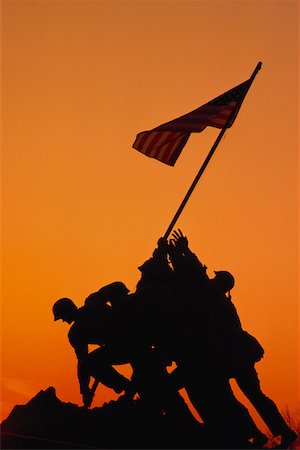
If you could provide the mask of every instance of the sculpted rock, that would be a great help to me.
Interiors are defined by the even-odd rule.
[[[193,423],[184,429],[181,424],[177,423],[163,415],[148,410],[141,400],[125,400],[121,398],[119,400],[106,403],[101,407],[88,410],[71,403],[65,403],[59,400],[53,387],[41,391],[25,405],[19,405],[15,406],[7,419],[1,423],[1,449],[23,449],[90,448],[161,448],[216,448],[203,425]]]

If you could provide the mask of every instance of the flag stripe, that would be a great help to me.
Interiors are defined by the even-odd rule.
[[[170,141],[170,142],[158,148],[153,156],[157,159],[165,161],[169,161],[170,158],[178,145],[181,141],[182,139],[182,135],[178,137],[174,141]]]
[[[189,137],[191,132],[201,132],[208,126],[219,128],[224,127],[234,108],[236,108],[234,115],[227,125],[229,127],[233,124],[250,84],[250,79],[195,110],[178,118],[161,125],[151,130],[142,132],[138,134],[132,147],[148,156],[157,159],[169,165],[174,165]]]
[[[148,156],[156,158],[155,157],[155,156],[161,147],[167,140],[171,138],[171,132],[156,132],[155,134],[156,138],[155,141],[148,150],[149,155]]]

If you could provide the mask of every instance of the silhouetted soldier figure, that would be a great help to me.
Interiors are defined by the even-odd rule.
[[[110,307],[104,303],[97,305],[97,313],[91,308],[84,307],[78,308],[73,301],[67,298],[62,298],[55,302],[53,309],[54,319],[55,321],[60,319],[72,325],[69,331],[68,336],[70,343],[73,347],[77,357],[78,363],[77,370],[79,383],[84,405],[90,406],[93,394],[89,387],[90,377],[91,373],[86,370],[87,365],[94,368],[90,371],[95,372],[96,378],[106,386],[113,389],[117,394],[129,388],[131,382],[112,367],[112,361],[118,362],[118,355],[110,355],[111,359],[103,357],[101,353],[92,352],[88,354],[88,344],[95,344],[104,346],[104,344],[114,337],[114,318]],[[100,371],[96,369],[100,364]],[[98,365],[98,358],[100,360]]]
[[[182,383],[185,387],[192,403],[206,424],[219,434],[232,440],[232,446],[240,444],[234,442],[235,438],[242,440],[254,439],[254,444],[258,447],[266,441],[265,436],[258,429],[245,407],[235,398],[224,370],[222,358],[219,348],[222,339],[230,340],[234,339],[236,333],[240,333],[238,324],[226,310],[228,309],[221,292],[211,284],[206,273],[206,267],[201,264],[196,256],[189,250],[187,239],[180,233],[175,233],[169,249],[170,258],[178,280],[177,289],[181,298],[181,315],[184,326],[180,328],[182,336],[182,343],[177,356],[177,375],[182,376]],[[229,319],[230,327],[219,320],[223,315],[223,308]],[[223,336],[220,340],[218,333],[222,333]]]
[[[118,393],[125,391],[125,397],[132,397],[137,391],[145,403],[156,412],[163,412],[173,419],[179,420],[187,425],[194,426],[196,422],[187,406],[175,387],[169,381],[169,375],[166,369],[164,360],[154,346],[150,345],[153,338],[153,324],[147,324],[147,318],[146,309],[140,307],[141,303],[136,295],[128,295],[129,291],[123,283],[116,282],[101,289],[87,298],[84,307],[79,308],[69,299],[60,299],[54,305],[53,310],[55,320],[62,319],[72,325],[69,332],[69,341],[74,348],[78,359],[78,377],[85,407],[90,406],[93,395],[89,387],[90,375]],[[130,363],[133,368],[133,379],[132,383],[116,371],[111,365]],[[88,343],[101,345],[102,347],[88,354]]]
[[[147,276],[147,283],[143,284],[136,293],[130,295],[128,289],[120,292],[116,288],[119,283],[114,283],[99,290],[117,313],[121,321],[119,325],[121,329],[125,355],[131,348],[128,358],[133,369],[132,382],[132,390],[137,392],[150,409],[157,412],[163,412],[174,421],[186,426],[195,427],[198,423],[194,418],[184,400],[178,392],[176,387],[170,381],[170,377],[166,369],[168,355],[160,344],[165,342],[166,336],[166,320],[162,320],[164,316],[163,300],[161,294],[149,283],[148,272],[143,274]],[[153,269],[159,257],[158,265],[162,263],[160,251],[155,250],[152,258],[142,266],[151,266],[151,278],[153,274]],[[158,316],[154,304],[160,304],[162,308]],[[114,342],[113,346],[118,345]],[[137,350],[134,354],[133,349]]]
[[[141,277],[137,284],[135,293],[140,299],[141,312],[140,316],[146,319],[145,327],[149,327],[152,331],[153,335],[153,344],[159,345],[160,352],[165,354],[167,360],[172,361],[172,349],[177,346],[174,342],[175,336],[180,340],[180,336],[178,336],[178,326],[182,323],[179,311],[176,292],[174,292],[174,270],[169,266],[168,255],[168,243],[166,239],[160,238],[151,258],[147,260],[138,268],[141,272]]]
[[[135,294],[141,299],[140,304],[141,308],[140,317],[146,318],[145,328],[151,328],[153,335],[152,345],[161,357],[160,365],[163,365],[163,370],[165,374],[164,380],[161,386],[164,387],[165,392],[170,392],[166,403],[170,402],[170,406],[174,402],[177,408],[171,406],[170,410],[182,410],[182,414],[177,414],[177,418],[181,418],[182,423],[187,422],[195,423],[195,419],[191,420],[191,413],[179,392],[176,384],[167,372],[166,366],[171,364],[175,359],[177,352],[176,348],[179,342],[181,343],[180,326],[182,320],[178,306],[177,296],[174,290],[174,270],[169,266],[168,255],[168,243],[166,239],[160,238],[151,258],[147,260],[138,268],[141,272],[141,277],[137,284]],[[148,386],[152,386],[150,376]],[[198,420],[196,425],[200,426]]]
[[[242,391],[251,402],[270,429],[274,436],[281,436],[281,441],[280,448],[287,448],[297,437],[296,433],[288,427],[278,410],[274,402],[270,399],[261,391],[260,384],[254,365],[258,361],[263,357],[264,351],[257,340],[242,329],[241,323],[235,307],[231,300],[230,291],[234,286],[234,278],[228,271],[217,271],[213,279],[210,280],[205,274],[200,283],[206,282],[211,294],[209,297],[212,304],[213,321],[211,325],[216,336],[215,342],[215,349],[225,371],[227,377],[236,379],[237,383]],[[193,262],[193,272],[197,271],[197,264],[200,271],[202,266],[195,255],[190,252],[187,241],[180,231],[174,233],[174,239],[182,248],[186,247],[185,250]],[[257,434],[255,442],[260,445],[266,444],[267,438],[262,435]]]
[[[229,378],[235,378],[237,383],[241,390],[250,401],[270,430],[274,436],[281,436],[281,441],[280,448],[287,448],[297,437],[296,433],[288,426],[279,411],[275,403],[262,392],[258,375],[254,366],[262,357],[264,352],[261,346],[255,338],[243,330],[238,314],[234,305],[231,300],[230,292],[234,285],[234,278],[229,272],[224,271],[220,272],[216,272],[216,276],[212,281],[227,297],[227,301],[230,306],[231,312],[242,332],[241,341],[235,344],[235,351],[230,353],[230,350],[224,353],[227,355],[227,369]]]
[[[223,433],[223,439],[233,436],[236,432],[233,426],[239,429],[241,437],[238,443],[245,442],[254,435],[253,427],[258,430],[245,408],[237,402],[225,377],[216,374],[216,363],[209,366],[210,356],[207,334],[204,330],[205,324],[199,325],[199,317],[197,321],[197,339],[195,339],[195,317],[192,308],[195,303],[194,298],[195,294],[192,279],[185,282],[184,290],[177,281],[178,276],[169,265],[167,257],[169,249],[166,239],[161,238],[158,242],[158,247],[151,258],[138,268],[142,271],[142,277],[138,283],[136,292],[144,296],[152,309],[152,322],[158,316],[165,332],[161,334],[158,343],[158,348],[162,349],[170,360],[174,360],[185,375],[185,386],[192,402],[207,426],[219,434]],[[197,345],[200,338],[201,346]],[[185,292],[190,290],[190,296]],[[229,444],[234,445],[233,439]],[[171,379],[176,383],[172,375]]]

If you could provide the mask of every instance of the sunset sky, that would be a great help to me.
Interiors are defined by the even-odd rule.
[[[15,404],[24,404],[41,389],[54,386],[60,400],[81,404],[76,371],[76,357],[67,339],[68,324],[53,321],[52,305],[59,297],[70,297],[80,307],[88,294],[113,281],[122,280],[133,292],[140,275],[137,267],[150,257],[158,239],[165,231],[219,131],[213,127],[192,136],[173,168],[131,149],[137,133],[160,125],[198,107],[249,78],[259,61],[263,63],[233,126],[226,134],[177,224],[189,238],[190,247],[208,267],[208,274],[213,276],[213,270],[230,270],[237,280],[232,295],[244,328],[259,339],[265,350],[265,357],[257,366],[263,389],[283,411],[287,406],[294,412],[299,406],[299,381],[298,198],[299,67],[298,55],[299,1],[201,0],[14,1],[4,0],[2,6],[2,290],[1,332],[2,419],[7,416]],[[118,396],[99,386],[94,403],[95,407]]]

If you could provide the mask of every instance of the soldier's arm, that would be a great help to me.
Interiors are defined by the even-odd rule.
[[[88,375],[86,375],[82,368],[82,362],[88,354],[88,345],[86,344],[77,344],[74,348],[77,358],[78,361],[77,366],[77,372],[80,388],[80,393],[82,394],[88,390],[88,389],[90,378]]]
[[[196,254],[192,252],[189,246],[187,237],[183,235],[181,229],[173,231],[171,240],[170,241],[170,255],[173,265],[177,266],[177,269],[185,272],[187,271],[193,274],[205,279],[207,278],[206,271],[207,267],[201,263]],[[173,260],[171,255],[173,252]]]
[[[90,403],[90,390],[89,386],[90,380],[90,375],[84,370],[82,362],[87,357],[88,353],[88,345],[79,341],[76,337],[75,330],[71,328],[69,335],[69,339],[70,343],[74,349],[77,359],[77,374],[80,388],[80,392],[83,398],[83,402],[85,406],[89,406],[88,403]]]
[[[168,248],[168,243],[166,238],[160,237],[157,243],[157,247],[154,251],[152,257],[157,260],[160,261],[166,262],[167,264]]]

